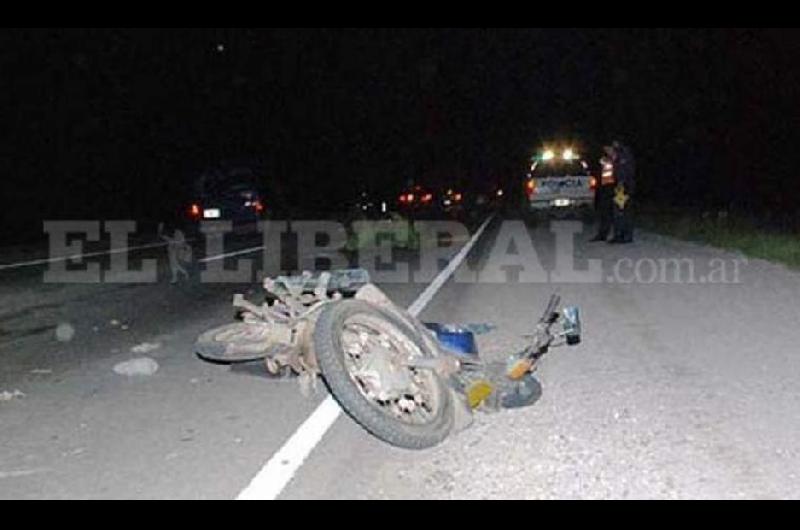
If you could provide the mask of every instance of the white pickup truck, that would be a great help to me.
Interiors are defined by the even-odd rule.
[[[525,190],[526,203],[529,209],[539,211],[543,210],[588,207],[593,206],[597,181],[589,173],[588,165],[583,161],[576,159],[566,160],[560,157],[552,157],[548,159],[538,160],[533,164],[524,184]]]

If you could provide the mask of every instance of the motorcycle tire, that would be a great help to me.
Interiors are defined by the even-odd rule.
[[[207,362],[224,365],[253,362],[262,360],[274,353],[276,346],[264,341],[259,335],[257,326],[241,322],[236,322],[204,332],[197,340],[195,344],[195,351],[198,357]]]
[[[438,375],[431,373],[427,374],[432,382],[430,390],[435,394],[436,410],[431,411],[432,419],[422,424],[412,424],[393,417],[377,403],[365,395],[349,372],[345,362],[345,353],[341,339],[345,324],[350,319],[359,315],[380,319],[417,346],[424,356],[434,356],[435,352],[430,351],[416,331],[392,315],[360,300],[346,300],[325,306],[316,323],[313,338],[317,361],[324,380],[331,393],[346,413],[367,431],[381,440],[397,447],[414,450],[426,449],[437,445],[447,438],[453,428],[455,411],[450,390],[447,385]]]

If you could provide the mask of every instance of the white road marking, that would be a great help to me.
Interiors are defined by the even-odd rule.
[[[164,242],[150,244],[95,252],[50,258],[39,259],[25,262],[5,264],[0,264],[0,271],[47,264],[66,261],[74,261],[83,260],[87,258],[117,254],[146,249],[165,247],[169,244]],[[266,247],[262,246],[249,248],[238,251],[203,258],[197,261],[201,263],[206,263],[232,257],[254,253],[262,250]],[[191,242],[195,240],[187,240],[187,242]]]
[[[310,454],[342,412],[337,402],[329,395],[287,441],[270,459],[245,489],[238,495],[237,500],[276,500]],[[407,309],[415,317],[420,313],[461,264],[487,227],[493,216],[485,221],[471,238],[451,260],[447,266]]]
[[[168,244],[164,242],[145,245],[101,251],[83,254],[75,254],[75,255],[41,259],[25,262],[6,264],[0,264],[0,270],[6,270],[46,264],[67,261],[74,261],[92,257],[102,256],[123,253],[136,250],[164,247]]]
[[[250,483],[248,487],[239,494],[236,500],[273,500],[277,498],[313,449],[320,442],[324,435],[337,419],[341,413],[341,409],[336,401],[329,395],[297,430],[282,447],[267,463]]]
[[[266,248],[263,244],[262,246],[248,248],[228,253],[208,257],[198,260],[201,263],[206,263],[219,260],[258,252],[263,250]],[[333,250],[331,251],[320,251],[315,255],[318,257],[332,256],[338,254],[339,250]]]
[[[262,246],[254,247],[232,252],[208,257],[197,260],[201,263],[206,263],[220,260],[225,259],[230,257],[234,257],[258,252],[264,249],[265,247],[263,244]]]
[[[451,260],[448,264],[422,293],[418,297],[409,307],[408,310],[413,316],[417,316],[427,305],[439,290],[448,280],[461,264],[482,234],[492,218],[490,217],[483,223],[472,237]]]

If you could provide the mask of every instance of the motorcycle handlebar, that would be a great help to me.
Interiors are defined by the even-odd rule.
[[[558,316],[557,310],[561,300],[560,296],[556,294],[552,294],[549,301],[546,309],[540,321],[544,323],[553,324],[557,320]]]

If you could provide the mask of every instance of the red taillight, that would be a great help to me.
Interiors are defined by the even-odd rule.
[[[261,213],[263,212],[265,208],[263,204],[260,200],[256,200],[252,202],[252,207],[256,213]]]
[[[420,200],[424,203],[430,203],[433,199],[433,195],[430,193],[426,193],[428,194],[423,195],[422,199]]]
[[[590,188],[592,191],[596,190],[598,183],[597,178],[593,177],[591,177],[589,182]]]
[[[462,198],[463,198],[461,193],[455,193],[453,197],[453,200],[456,202],[461,202]]]
[[[531,179],[527,181],[526,186],[526,192],[529,197],[535,194],[536,192],[536,183],[534,179]]]
[[[200,218],[202,213],[202,210],[200,205],[196,203],[192,203],[189,209],[189,213],[190,217],[195,218]]]

